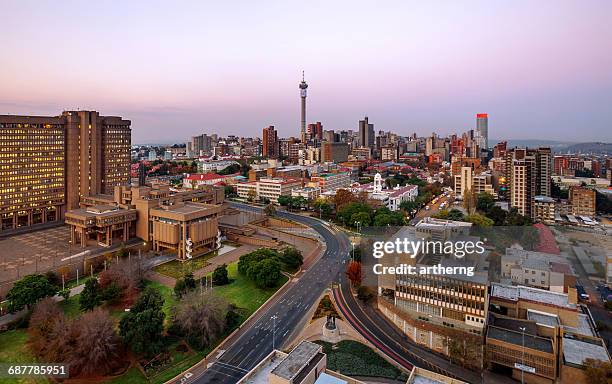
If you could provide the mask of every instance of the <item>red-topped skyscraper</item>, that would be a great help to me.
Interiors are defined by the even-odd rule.
[[[479,132],[483,142],[482,142],[481,146],[484,147],[481,149],[487,149],[489,148],[488,141],[488,114],[486,113],[478,113],[476,117],[477,117],[477,131]]]

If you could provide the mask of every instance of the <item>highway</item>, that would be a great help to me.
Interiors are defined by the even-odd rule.
[[[335,232],[328,226],[315,219],[279,211],[276,215],[300,222],[316,230],[323,238],[327,247],[324,255],[296,280],[288,282],[291,286],[268,302],[253,324],[246,327],[226,342],[225,351],[210,367],[196,366],[189,370],[186,376],[176,379],[175,383],[235,383],[273,350],[273,325],[275,325],[274,340],[276,349],[290,338],[293,332],[308,320],[304,316],[323,292],[327,288],[344,273],[345,264],[342,262],[348,258],[349,242],[345,235]],[[233,203],[234,207],[260,212],[260,208]]]

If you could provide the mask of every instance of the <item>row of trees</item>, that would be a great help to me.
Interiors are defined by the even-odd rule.
[[[336,217],[341,224],[351,227],[366,226],[374,226],[378,227],[385,226],[399,226],[405,224],[405,217],[403,213],[399,211],[392,212],[387,207],[381,207],[375,210],[372,209],[368,204],[359,202],[352,202],[339,209]]]

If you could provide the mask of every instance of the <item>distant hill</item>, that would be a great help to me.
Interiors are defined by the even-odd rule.
[[[595,142],[577,143],[549,140],[515,140],[511,139],[507,140],[509,148],[518,147],[527,147],[531,148],[544,147],[549,147],[556,153],[571,153],[594,154],[603,154],[612,155],[612,143]],[[490,140],[491,143],[496,143],[503,140]]]
[[[608,155],[612,155],[612,143],[594,142],[589,142],[585,143],[579,143],[570,145],[565,148],[560,150],[556,150],[556,152],[563,153],[572,153],[593,154]]]
[[[576,143],[570,142],[559,141],[549,140],[540,140],[514,139],[505,139],[508,143],[508,147],[512,148],[517,147],[525,147],[534,148],[542,146],[543,147],[550,147],[555,151],[559,148],[565,148]],[[490,143],[497,143],[505,140],[489,140]]]

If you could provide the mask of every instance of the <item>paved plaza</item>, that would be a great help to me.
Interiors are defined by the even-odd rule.
[[[72,246],[69,242],[69,226],[61,226],[8,237],[0,240],[0,283],[16,280],[25,275],[38,272],[43,273],[51,269],[80,260],[90,251],[98,247],[93,246],[82,248],[78,246]]]

